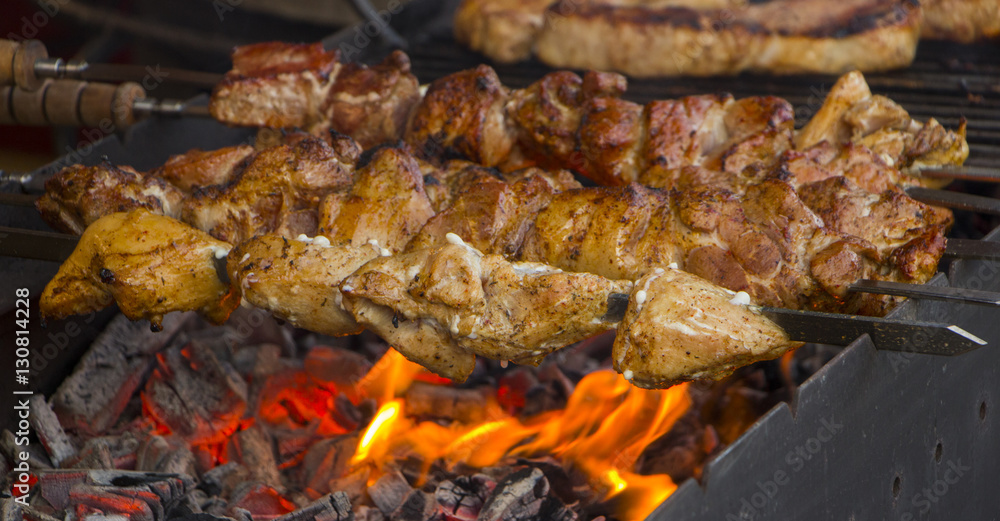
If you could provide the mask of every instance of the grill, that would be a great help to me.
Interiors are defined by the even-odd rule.
[[[1000,474],[1000,447],[996,406],[1000,393],[1000,328],[992,326],[1000,316],[994,309],[979,305],[909,300],[892,312],[893,318],[953,323],[983,337],[991,345],[953,358],[876,350],[868,336],[859,338],[796,390],[790,402],[776,405],[745,434],[705,466],[701,481],[688,480],[650,516],[650,520],[708,519],[865,518],[919,519],[937,517],[985,519],[1000,511],[1000,496],[987,494],[987,483]],[[964,45],[924,42],[913,66],[904,71],[865,75],[874,92],[893,98],[918,119],[936,118],[949,128],[968,121],[969,166],[1000,168],[1000,66],[995,61],[996,45]],[[36,180],[68,163],[97,164],[103,157],[144,170],[162,162],[167,156],[196,147],[208,149],[249,140],[251,132],[225,128],[213,121],[164,119],[142,122],[122,138],[112,137],[94,145],[89,154],[70,156],[37,172]],[[734,78],[632,80],[626,97],[637,102],[695,94],[728,91],[738,97],[765,94],[783,97],[794,104],[800,125],[818,109],[835,78],[827,76],[770,77],[745,75]],[[482,62],[482,57],[459,46],[450,35],[450,15],[455,3],[416,0],[391,22],[407,43],[414,73],[424,83]],[[39,391],[50,392],[114,312],[105,312],[52,325],[32,340],[47,361],[35,376]],[[981,260],[952,261],[930,284],[1000,291],[1000,262]],[[36,296],[58,267],[52,263],[22,260],[4,261],[0,291],[7,300],[16,286],[28,286]],[[325,40],[326,46],[359,50],[354,59],[371,63],[380,59],[390,50],[378,39],[362,48],[354,47],[357,30],[352,27]],[[508,86],[523,87],[552,69],[534,61],[523,64],[496,66],[499,76]],[[1000,230],[983,216],[961,215],[953,235],[1000,242]],[[0,207],[0,225],[46,229],[31,208]],[[12,301],[0,300],[0,339],[12,339]],[[995,195],[992,184],[956,182],[952,188],[969,193]],[[913,336],[914,349],[935,339]],[[64,339],[51,334],[72,329],[81,331]],[[53,344],[51,356],[43,350]],[[3,367],[13,366],[5,357]]]

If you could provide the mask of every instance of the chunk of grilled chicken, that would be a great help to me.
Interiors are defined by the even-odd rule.
[[[264,150],[255,155],[248,165],[226,184],[210,186],[196,191],[184,202],[181,219],[221,240],[235,244],[242,242],[256,235],[273,232],[292,237],[302,234],[315,235],[318,224],[317,209],[322,198],[332,192],[349,188],[353,180],[353,166],[360,152],[357,147],[344,149],[331,146],[319,138],[308,138],[291,145],[282,145]]]
[[[776,358],[786,351],[802,344],[790,341],[784,330],[749,305],[750,301],[692,275],[676,269],[658,269],[636,281],[624,318],[619,325],[612,352],[614,368],[634,385],[646,388],[663,388],[685,381],[700,379],[720,379],[737,368],[758,361]]]
[[[632,282],[610,280],[593,274],[565,272],[539,263],[512,263],[497,255],[485,255],[465,243],[456,235],[450,233],[448,245],[373,260],[345,279],[341,286],[345,306],[357,314],[358,303],[392,309],[397,319],[387,324],[365,324],[379,334],[386,328],[409,321],[431,321],[438,328],[448,331],[458,347],[489,358],[534,363],[550,352],[613,327],[618,319],[606,320],[609,298],[616,293],[629,292]],[[411,348],[397,340],[395,346],[405,354]]]
[[[178,218],[185,193],[160,177],[142,175],[129,167],[116,167],[107,162],[97,166],[90,167],[75,165],[66,168],[45,182],[46,193],[37,200],[36,206],[44,220],[56,230],[79,235],[92,223],[102,217],[111,213],[143,208],[153,212]]]
[[[227,270],[235,292],[250,304],[265,310],[297,327],[332,336],[339,336],[359,333],[362,329],[353,316],[344,309],[339,286],[343,279],[379,254],[379,248],[371,245],[331,247],[325,237],[291,239],[277,235],[262,235],[248,240],[234,247],[227,259]]]
[[[310,45],[269,42],[238,47],[232,52],[233,67],[213,92],[209,108],[213,117],[226,124],[278,128],[301,128],[318,135],[330,129],[350,135],[365,147],[400,138],[412,107],[419,99],[419,87],[416,79],[410,72],[409,58],[400,51],[393,52],[381,63],[372,67],[350,63],[341,63],[340,51],[324,51],[320,43]]]
[[[944,182],[918,178],[919,168],[931,166],[961,165],[970,153],[965,138],[965,122],[961,122],[957,131],[949,131],[933,119],[923,123],[913,120],[903,108],[888,98],[872,94],[861,73],[853,72],[840,77],[828,94],[823,105],[795,137],[796,149],[807,150],[824,142],[840,147],[852,143],[865,146],[875,152],[888,166],[896,168],[911,176],[900,176],[899,185],[918,184],[939,187]]]
[[[516,256],[520,250],[537,213],[549,204],[554,194],[568,189],[579,188],[579,184],[566,172],[554,174],[534,168],[527,169],[506,175],[506,180],[480,167],[468,166],[459,177],[466,178],[469,182],[456,181],[449,191],[454,196],[449,205],[431,218],[406,246],[408,252],[447,244],[446,237],[448,233],[454,233],[466,239],[470,245],[479,250],[511,257]]]
[[[231,179],[234,173],[243,169],[255,153],[254,147],[247,145],[238,145],[209,151],[195,149],[182,154],[172,156],[161,166],[150,171],[145,177],[150,178],[159,178],[189,193],[197,187],[204,187],[226,183]]]
[[[319,234],[326,236],[334,245],[347,244],[357,247],[371,243],[392,252],[399,252],[435,213],[430,200],[424,190],[424,180],[419,165],[412,155],[400,148],[386,147],[376,151],[369,162],[357,170],[353,183],[346,192],[335,192],[324,197],[319,207]]]
[[[380,63],[370,67],[355,63],[345,64],[338,74],[320,111],[323,119],[318,124],[321,129],[328,128],[350,136],[366,149],[384,142],[397,140],[403,136],[412,109],[420,100],[419,84],[415,76],[411,74],[409,57],[399,50],[393,52]]]
[[[406,140],[422,157],[431,158],[459,156],[488,167],[496,166],[509,155],[514,144],[514,137],[505,119],[504,111],[511,92],[501,83],[493,68],[481,64],[477,68],[449,75],[433,82],[429,85],[422,101],[416,108],[406,131]]]
[[[338,51],[325,51],[320,43],[305,45],[274,42],[266,42],[237,47],[232,54],[233,67],[213,90],[209,110],[215,119],[229,124],[249,126],[263,126],[276,128],[293,127],[307,128],[315,123],[321,113],[320,109],[341,66]]]
[[[174,311],[196,310],[213,323],[223,323],[239,302],[228,285],[220,281],[215,261],[225,257],[231,246],[172,218],[156,214],[140,208],[127,212],[112,213],[97,220],[86,229],[77,247],[46,287],[40,299],[40,310],[43,318],[58,318],[100,310],[116,301],[123,314],[133,320],[147,319],[157,328],[164,314]]]

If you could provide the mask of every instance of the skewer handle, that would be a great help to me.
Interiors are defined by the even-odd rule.
[[[97,127],[106,132],[129,127],[138,119],[134,109],[135,101],[145,96],[145,91],[139,84],[130,82],[117,85],[69,80],[45,80],[37,90],[31,91],[16,87],[0,87],[0,124],[35,126],[44,126],[48,125]]]
[[[44,44],[37,40],[28,40],[20,42],[0,38],[0,87],[15,86],[28,91],[35,91],[43,85],[43,79],[36,74],[35,69],[36,61],[47,58],[48,54]]]

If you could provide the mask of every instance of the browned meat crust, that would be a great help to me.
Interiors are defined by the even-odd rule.
[[[914,0],[851,0],[833,3],[823,0],[774,0],[762,2],[696,2],[564,0],[545,2],[506,1],[496,4],[479,0],[464,0],[455,18],[457,39],[500,62],[525,60],[533,50],[541,60],[555,67],[617,71],[636,76],[736,74],[748,70],[787,74],[809,72],[840,73],[855,69],[870,71],[908,66],[915,53],[923,13]]]
[[[320,43],[308,45],[272,42],[238,47],[233,54],[233,67],[213,92],[209,112],[218,120],[231,125],[279,128],[301,128],[316,135],[332,130],[350,135],[366,148],[384,142],[401,138],[412,107],[419,99],[418,81],[410,72],[409,58],[400,51],[393,52],[379,65],[341,64],[339,51],[324,51]]]
[[[948,40],[966,43],[1000,37],[1000,3],[995,0],[920,0],[924,13],[924,22],[921,34],[923,38]]]
[[[330,82],[340,68],[338,51],[325,52],[319,43],[308,45],[267,42],[238,47],[232,52],[233,68],[214,90],[209,108],[213,117],[220,121],[236,125],[271,127],[275,128],[294,127],[306,128],[315,122],[320,113],[320,108],[330,88]]]
[[[46,193],[36,202],[36,206],[44,220],[56,230],[81,235],[86,227],[101,217],[116,212],[124,212],[143,207],[155,213],[175,217],[179,215],[184,194],[180,189],[158,177],[145,177],[129,167],[117,167],[107,163],[93,167],[75,165],[66,168],[46,182]]]

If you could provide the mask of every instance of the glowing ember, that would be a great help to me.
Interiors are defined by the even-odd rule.
[[[303,465],[319,468],[316,486],[350,477],[371,486],[387,472],[397,471],[395,460],[420,461],[425,478],[434,464],[449,470],[517,465],[517,458],[555,457],[568,469],[586,478],[594,493],[593,500],[607,499],[615,510],[615,517],[624,521],[643,519],[677,488],[667,474],[637,475],[637,461],[648,446],[665,435],[691,406],[686,384],[659,391],[638,389],[610,370],[594,371],[578,382],[563,408],[525,418],[516,415],[527,403],[525,393],[534,377],[511,373],[496,390],[439,387],[451,382],[435,377],[391,349],[355,384],[337,384],[313,377],[307,370],[288,368],[271,373],[262,384],[254,415],[234,419],[220,437],[237,427],[246,429],[255,423],[282,434],[281,468]],[[314,441],[352,433],[373,401],[379,409],[360,433],[353,457],[343,454],[341,461],[334,450],[310,465],[306,450]],[[216,437],[193,438],[191,449],[204,463],[224,464],[230,456]],[[156,431],[165,436],[178,430],[151,411],[143,395],[147,418]],[[474,407],[475,415],[439,414],[438,405],[452,406],[464,399],[462,411]],[[437,417],[436,421],[419,421],[426,417]],[[284,496],[272,490],[271,494],[283,500]],[[408,417],[406,400],[411,400]]]
[[[655,391],[636,388],[615,372],[605,370],[592,373],[581,380],[563,410],[544,413],[523,421],[508,414],[495,398],[488,404],[487,421],[472,426],[455,422],[446,426],[427,421],[401,428],[397,424],[402,421],[403,405],[399,399],[392,399],[384,403],[364,433],[351,464],[357,466],[367,463],[382,469],[385,456],[395,454],[418,454],[424,459],[426,471],[435,460],[442,460],[451,465],[459,463],[479,468],[495,465],[506,457],[529,457],[551,454],[581,470],[590,478],[591,486],[614,499],[621,519],[643,519],[677,488],[667,475],[644,476],[633,472],[638,458],[648,445],[666,433],[691,404],[686,385]],[[418,377],[420,368],[394,354],[395,359],[380,361],[374,368],[382,367],[381,373],[367,380],[368,389],[383,397],[395,396],[401,392],[400,382],[386,381],[384,375],[401,375],[406,386]]]

